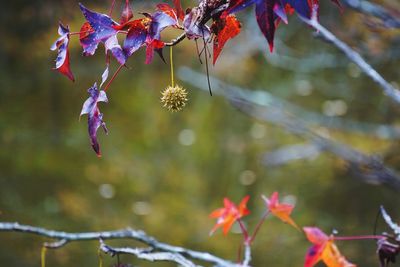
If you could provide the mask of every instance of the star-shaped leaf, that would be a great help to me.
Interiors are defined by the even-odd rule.
[[[224,198],[224,207],[213,211],[210,215],[211,218],[216,218],[217,222],[209,234],[212,235],[219,227],[223,227],[223,232],[226,236],[232,226],[236,221],[250,213],[246,206],[250,196],[244,197],[238,207],[231,201],[227,198]]]
[[[279,203],[279,196],[278,192],[274,192],[270,198],[268,199],[267,197],[263,196],[262,197],[264,200],[269,211],[284,222],[289,224],[299,230],[299,228],[297,225],[290,216],[294,208],[294,206],[290,204]]]
[[[308,240],[314,245],[308,249],[306,256],[304,267],[312,267],[322,260],[328,267],[357,267],[355,265],[346,260],[346,259],[340,252],[337,247],[334,243],[334,238],[327,235],[317,227],[304,227],[303,229],[306,235]]]

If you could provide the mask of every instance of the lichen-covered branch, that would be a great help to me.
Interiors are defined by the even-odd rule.
[[[59,248],[71,242],[94,240],[127,239],[132,239],[147,245],[152,249],[134,248],[113,248],[101,243],[101,247],[102,251],[109,253],[113,255],[121,253],[126,253],[134,255],[141,259],[154,261],[158,260],[165,261],[170,261],[178,263],[184,266],[195,266],[190,259],[197,260],[216,266],[225,267],[239,267],[240,265],[213,255],[207,252],[202,252],[188,249],[160,242],[154,238],[139,230],[125,229],[110,231],[72,233],[52,230],[28,225],[22,225],[18,223],[14,223],[0,222],[0,232],[18,232],[32,234],[58,240],[53,243],[44,243],[49,248]]]
[[[137,258],[153,262],[156,261],[164,261],[175,262],[181,266],[186,267],[195,267],[195,264],[178,253],[164,252],[153,252],[153,248],[132,248],[128,247],[122,248],[116,248],[106,245],[103,240],[100,240],[100,248],[104,253],[109,254],[113,256],[120,254],[128,254],[136,256]]]

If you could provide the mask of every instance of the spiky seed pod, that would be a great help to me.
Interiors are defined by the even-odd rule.
[[[162,92],[161,103],[164,105],[162,106],[168,109],[168,110],[173,112],[177,112],[183,109],[186,105],[188,100],[187,97],[187,90],[182,87],[178,85],[174,85],[176,86],[169,86],[163,91]]]

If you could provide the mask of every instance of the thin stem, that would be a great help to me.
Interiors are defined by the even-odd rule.
[[[116,0],[113,0],[109,13],[109,16],[111,16],[113,12],[115,6]]]
[[[101,252],[102,254],[102,251],[99,247],[98,252],[98,257],[99,263],[99,267],[103,267],[103,258]]]
[[[245,225],[243,223],[241,219],[238,219],[237,222],[238,222],[242,232],[244,239],[245,244],[248,244],[250,242],[248,234],[248,232]]]
[[[242,255],[243,243],[240,243],[239,247],[238,248],[237,261],[239,264],[242,260]]]
[[[174,70],[173,55],[173,46],[171,46],[170,49],[170,59],[171,75],[171,85],[172,87],[176,86],[174,84]]]
[[[104,91],[107,91],[109,87],[116,77],[124,65],[125,64],[121,64],[116,71],[110,80],[107,84],[104,89]]]
[[[266,218],[269,214],[269,210],[265,210],[267,211],[265,212],[256,226],[254,231],[251,237],[250,238],[249,242],[252,243],[254,240],[263,223],[264,223]]]
[[[386,236],[382,235],[367,235],[363,236],[348,236],[340,237],[334,236],[333,239],[335,240],[344,241],[361,240],[379,239],[386,238]]]
[[[165,46],[174,46],[181,42],[182,41],[186,38],[186,33],[182,33],[181,35],[167,43],[165,43]]]
[[[69,36],[78,35],[86,33],[91,33],[95,31],[92,29],[89,30],[77,32],[71,32],[70,31]]]
[[[46,263],[46,256],[47,248],[46,246],[42,246],[41,253],[41,267],[45,267]]]
[[[204,37],[204,31],[202,28],[203,39],[204,47],[205,59],[206,67],[207,81],[209,89],[209,92],[212,97],[212,92],[210,79],[209,72],[208,60],[207,53],[207,45],[206,41]]]

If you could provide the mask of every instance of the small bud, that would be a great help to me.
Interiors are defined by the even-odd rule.
[[[174,86],[169,86],[162,92],[161,103],[164,105],[162,106],[166,108],[170,111],[175,112],[182,110],[185,107],[188,100],[187,97],[187,92],[183,87],[176,85]]]

